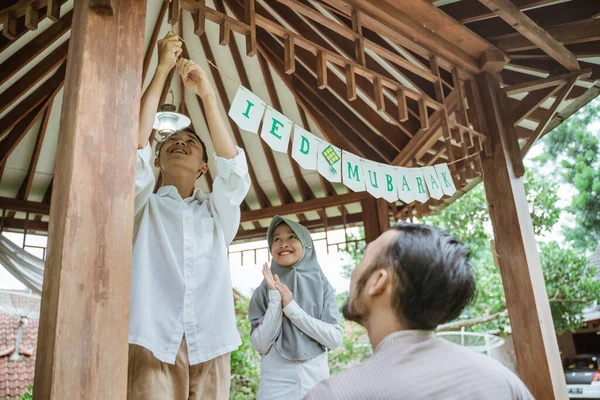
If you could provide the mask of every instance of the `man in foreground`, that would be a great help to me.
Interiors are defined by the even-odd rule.
[[[469,250],[455,238],[442,230],[425,225],[400,222],[367,246],[364,258],[352,273],[350,298],[342,310],[345,318],[359,323],[366,328],[375,354],[364,362],[319,384],[305,399],[351,400],[356,399],[385,400],[411,399],[512,400],[533,399],[525,385],[509,370],[493,359],[435,336],[434,331],[439,325],[454,320],[471,301],[475,293],[475,283]]]

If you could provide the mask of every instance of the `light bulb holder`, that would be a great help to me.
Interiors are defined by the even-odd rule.
[[[160,108],[161,111],[156,114],[153,128],[157,130],[156,138],[160,141],[164,140],[177,131],[187,127],[191,124],[191,120],[186,116],[176,112],[176,107],[172,104],[165,103]]]

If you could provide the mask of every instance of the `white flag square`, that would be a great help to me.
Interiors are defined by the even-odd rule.
[[[346,186],[355,192],[365,191],[365,183],[363,169],[364,159],[344,150],[342,152],[342,176],[344,185]]]
[[[367,191],[372,195],[377,198],[382,198],[384,193],[385,178],[384,175],[378,166],[380,164],[369,160],[365,160],[363,167],[363,173]]]
[[[423,203],[427,202],[430,197],[428,192],[426,183],[424,178],[422,168],[410,168],[413,176],[413,181],[415,189],[416,189],[415,194],[415,199],[420,202]]]
[[[412,172],[410,168],[399,167],[395,167],[397,183],[397,187],[399,199],[405,203],[405,204],[409,204],[415,201],[415,193],[416,191]]]
[[[422,168],[423,174],[431,197],[437,200],[441,199],[444,195],[439,178],[434,167],[429,166]]]
[[[287,153],[293,124],[288,118],[269,106],[267,106],[263,121],[261,132],[261,138],[275,151]]]
[[[259,126],[266,107],[266,105],[262,100],[249,90],[242,86],[239,86],[229,111],[228,114],[232,119],[241,129],[254,133],[258,133]]]
[[[341,150],[327,142],[317,138],[319,143],[318,150],[318,172],[330,182],[342,182],[341,166],[342,168]]]
[[[313,134],[294,124],[294,133],[292,151],[292,158],[303,168],[309,170],[317,170],[317,165],[318,145],[317,138]]]
[[[443,191],[445,195],[452,196],[456,191],[456,187],[451,174],[449,168],[447,164],[440,164],[434,166],[440,180],[441,186]]]

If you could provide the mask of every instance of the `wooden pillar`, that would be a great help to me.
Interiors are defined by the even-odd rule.
[[[511,157],[511,148],[514,144],[510,128],[513,123],[500,105],[505,104],[506,96],[495,77],[487,72],[477,77],[488,134],[493,150],[491,157],[483,159],[484,182],[495,238],[495,246],[502,277],[520,376],[536,399],[568,399],[566,387],[554,328],[540,261],[523,183],[521,178],[517,177]]]
[[[369,197],[361,202],[362,210],[363,224],[365,232],[365,239],[367,243],[374,241],[379,235],[388,230],[390,226],[388,206],[386,201],[382,199],[376,199],[372,197]]]
[[[34,387],[36,399],[125,399],[127,383],[128,333],[130,270],[132,242],[134,185],[145,24],[146,0],[112,0],[113,16],[92,12],[90,0],[75,1],[55,172],[50,218],[48,252],[44,281]]]

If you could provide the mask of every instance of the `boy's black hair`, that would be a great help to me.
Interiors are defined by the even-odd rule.
[[[193,134],[200,143],[202,145],[203,151],[203,160],[206,164],[208,161],[208,155],[206,146],[202,139],[199,136],[192,128],[188,127],[176,131],[176,132],[172,134],[175,134],[178,132],[183,132],[181,131],[187,132]],[[162,147],[166,141],[165,139],[164,141],[157,143],[156,150],[156,156],[158,157],[162,148]]]

